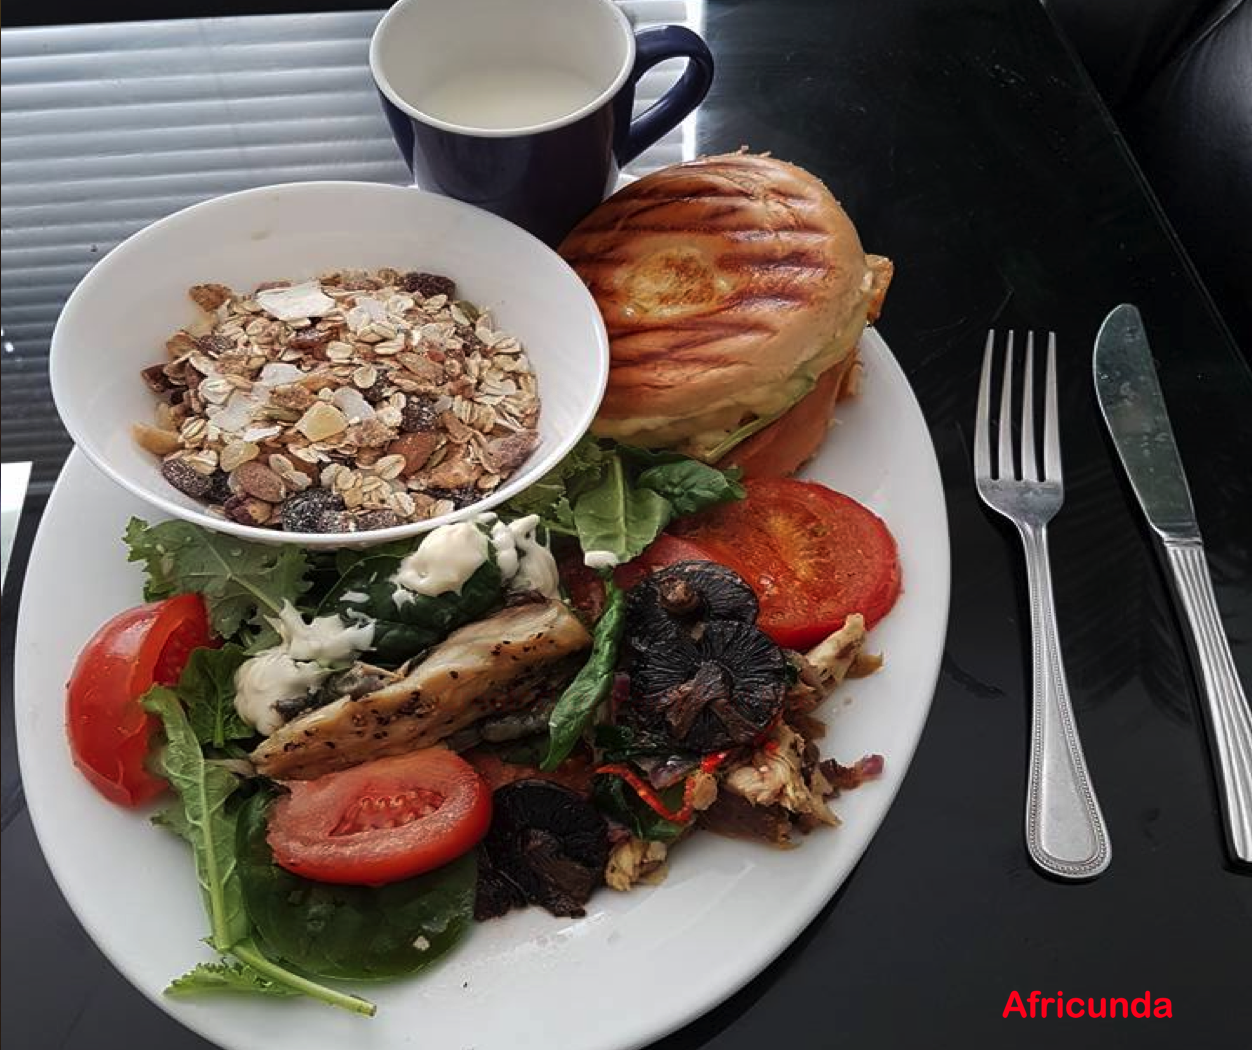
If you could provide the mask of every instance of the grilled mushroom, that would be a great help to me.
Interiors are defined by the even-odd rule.
[[[697,560],[680,562],[655,571],[633,588],[628,596],[626,637],[633,650],[645,650],[660,641],[681,633],[690,636],[698,632],[698,625],[710,621],[726,621],[750,624],[755,622],[759,608],[756,596],[740,576],[731,569],[715,562]]]
[[[579,794],[550,780],[526,779],[509,784],[494,791],[492,824],[481,846],[475,917],[480,920],[501,916],[513,908],[537,903],[555,916],[582,917],[587,899],[602,881],[609,852],[608,829],[603,817]]]
[[[632,671],[629,717],[651,731],[665,734],[683,750],[708,753],[755,741],[769,728],[781,711],[786,689],[786,659],[781,649],[751,623],[717,620],[703,623],[697,639],[684,636],[655,640],[638,651]]]

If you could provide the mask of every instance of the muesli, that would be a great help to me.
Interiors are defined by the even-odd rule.
[[[454,281],[441,275],[384,268],[372,272],[340,271],[300,283],[270,281],[243,295],[221,284],[196,285],[188,293],[205,314],[199,325],[177,331],[165,344],[170,361],[143,369],[143,379],[160,398],[153,424],[135,424],[137,443],[162,459],[162,474],[173,487],[238,523],[301,532],[349,532],[377,529],[438,516],[476,502],[511,476],[535,449],[540,402],[535,374],[517,338],[495,328],[490,314],[457,297]]]

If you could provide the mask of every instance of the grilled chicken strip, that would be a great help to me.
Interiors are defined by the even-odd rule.
[[[258,772],[277,779],[309,779],[370,760],[429,747],[485,716],[516,710],[535,699],[527,683],[549,666],[592,644],[589,633],[563,602],[549,600],[509,607],[491,617],[460,628],[438,645],[405,677],[365,696],[342,698],[286,723],[251,754]]]

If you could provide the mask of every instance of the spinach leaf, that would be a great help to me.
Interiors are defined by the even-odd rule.
[[[680,517],[693,514],[715,504],[743,499],[747,492],[738,481],[738,472],[730,473],[694,460],[684,460],[680,462],[663,463],[650,467],[639,476],[636,483],[639,487],[652,490],[668,500],[672,508],[673,516]]]
[[[166,989],[166,994],[177,997],[213,992],[239,992],[280,997],[288,997],[300,994],[297,989],[277,983],[251,967],[237,961],[228,961],[217,963],[201,963],[185,974],[174,979]]]
[[[635,488],[629,483],[623,463],[619,457],[613,457],[599,483],[579,497],[573,508],[574,520],[580,545],[584,551],[612,551],[619,564],[632,559],[641,553],[669,522],[672,516],[672,508],[667,500],[652,490]]]
[[[285,601],[295,604],[310,585],[306,577],[308,567],[304,551],[291,544],[253,544],[182,521],[172,520],[150,525],[138,518],[131,518],[123,537],[129,549],[128,561],[144,563],[148,578],[144,593],[149,601],[184,593],[202,593],[214,632],[227,639],[240,633],[242,641],[255,650],[278,642],[278,634],[264,618],[277,616]]]
[[[504,598],[503,580],[493,554],[466,582],[460,592],[449,592],[435,596],[419,595],[405,590],[390,579],[398,570],[401,558],[395,554],[372,555],[351,564],[323,600],[317,611],[318,616],[334,612],[350,622],[363,615],[376,621],[371,661],[385,667],[394,667],[416,656],[444,638],[456,628],[481,618]]]
[[[687,826],[664,819],[648,806],[621,777],[609,774],[595,776],[592,786],[591,802],[600,812],[622,824],[637,838],[671,843],[685,832]],[[663,802],[674,811],[682,805],[683,784],[658,792]]]
[[[618,651],[625,624],[625,595],[608,576],[605,581],[606,601],[604,610],[594,629],[592,651],[587,661],[559,698],[549,717],[549,746],[541,767],[545,771],[555,770],[569,754],[592,719],[597,709],[611,691]]]
[[[248,917],[236,851],[237,815],[227,811],[227,802],[241,782],[223,767],[207,762],[175,692],[156,685],[141,698],[144,708],[162,719],[166,739],[158,760],[159,771],[171,782],[181,813],[170,807],[160,820],[190,842],[210,924],[209,944],[222,955],[232,955],[239,965],[232,979],[232,990],[275,994],[265,985],[267,981],[350,1011],[371,1015],[375,1012],[374,1005],[361,998],[319,985],[268,958],[253,940],[253,926]],[[178,995],[206,989],[206,976],[199,968],[175,980],[167,991]]]
[[[594,742],[601,758],[605,763],[619,763],[639,757],[676,757],[686,754],[665,736],[634,727],[605,723],[595,726]]]
[[[260,791],[246,803],[240,815],[237,841],[241,878],[248,912],[264,945],[276,957],[318,976],[347,979],[378,979],[412,973],[425,968],[449,951],[472,924],[477,866],[472,852],[431,873],[379,887],[337,885],[307,880],[274,864],[267,838],[267,815],[272,796]]]
[[[256,731],[240,718],[234,705],[235,688],[234,679],[235,671],[248,657],[241,646],[231,644],[218,649],[200,648],[193,651],[179,679],[177,693],[187,710],[188,719],[198,741],[221,749],[228,741],[251,738]]]

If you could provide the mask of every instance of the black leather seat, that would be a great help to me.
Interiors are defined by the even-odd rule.
[[[1247,0],[1045,0],[1050,13],[1074,47],[1126,137],[1182,243],[1195,264],[1246,357],[1252,357],[1252,3]]]

